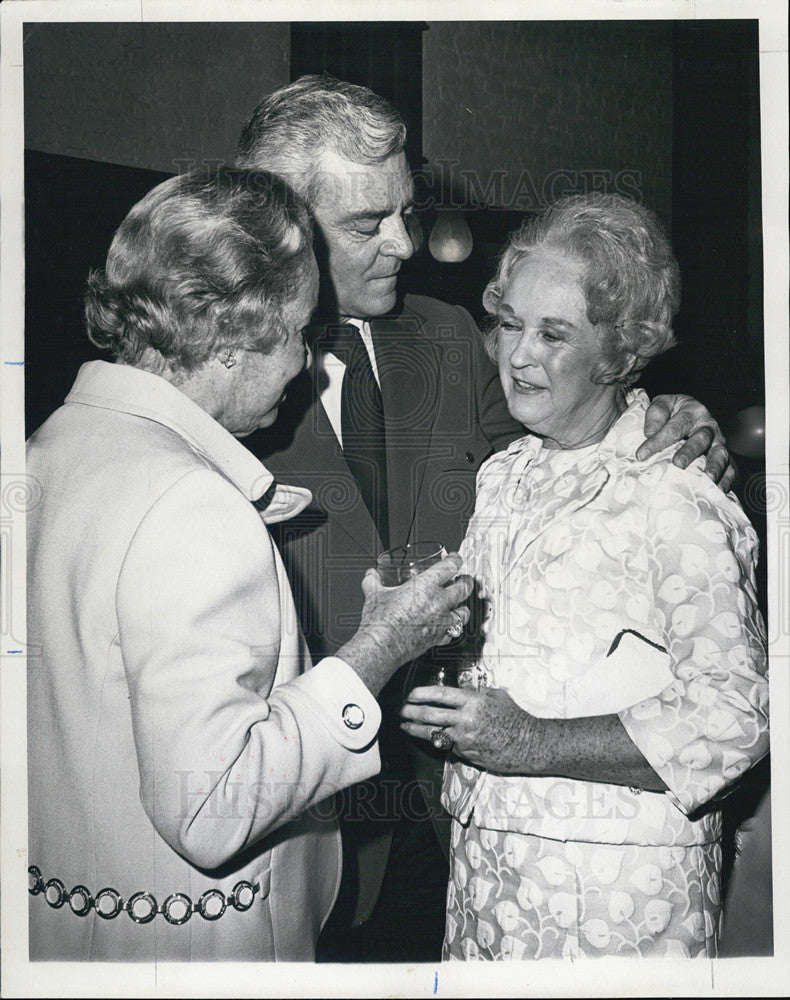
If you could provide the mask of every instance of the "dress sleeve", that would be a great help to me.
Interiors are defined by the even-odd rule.
[[[312,671],[282,570],[267,531],[251,504],[221,475],[208,469],[189,472],[152,505],[126,553],[116,595],[120,645],[124,663],[139,770],[141,800],[156,830],[175,850],[200,867],[212,869],[311,806],[316,806],[339,789],[377,773],[380,763],[375,739],[381,715],[376,701],[349,666],[335,657],[322,661]]]
[[[757,536],[736,501],[722,494],[696,467],[684,472],[669,464],[655,483],[650,484],[646,528],[647,574],[674,681],[659,694],[618,713],[629,735],[667,785],[672,799],[688,815],[729,787],[745,771],[768,752],[768,692],[764,626],[756,601],[754,576]]]

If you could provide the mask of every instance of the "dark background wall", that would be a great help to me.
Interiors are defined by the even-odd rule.
[[[231,159],[241,126],[263,95],[290,80],[290,29],[287,23],[246,24],[226,23],[103,23],[36,24],[27,26],[24,38],[25,84],[25,148],[99,161],[175,173],[184,160]]]
[[[622,187],[634,189],[669,222],[671,212],[672,102],[672,22],[430,22],[418,27],[423,36],[421,68],[423,149],[433,171],[438,161],[452,161],[468,175],[475,174],[488,203],[527,211],[557,195],[574,182],[602,184],[593,174],[621,174]],[[231,158],[240,126],[261,96],[290,78],[310,69],[317,57],[335,59],[345,78],[363,74],[375,89],[386,89],[387,61],[365,56],[361,35],[368,26],[336,25],[323,33],[321,26],[301,25],[292,60],[289,24],[35,24],[25,33],[26,148],[163,171],[174,171],[184,159]],[[402,76],[408,75],[410,54],[402,51],[396,59]],[[380,46],[392,47],[393,28],[381,28]],[[487,189],[493,173],[503,178]]]
[[[458,162],[460,170],[476,173],[480,191],[490,184],[488,203],[533,211],[571,189],[615,184],[633,196],[636,192],[669,223],[671,218],[673,50],[671,22],[495,22],[431,22],[424,37],[423,88],[423,128],[425,153],[431,163],[443,158]]]

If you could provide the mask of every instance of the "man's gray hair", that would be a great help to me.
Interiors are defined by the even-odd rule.
[[[270,94],[261,101],[243,128],[236,151],[236,166],[269,170],[282,176],[310,205],[318,192],[318,155],[327,148],[354,163],[367,165],[381,162],[403,151],[406,137],[406,127],[398,110],[387,100],[366,87],[345,82],[327,75],[306,75]]]

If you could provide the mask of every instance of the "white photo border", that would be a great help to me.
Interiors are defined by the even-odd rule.
[[[2,522],[0,682],[2,785],[0,868],[2,875],[2,991],[4,996],[215,997],[379,996],[445,997],[460,996],[774,996],[790,992],[790,958],[782,942],[790,941],[790,726],[790,635],[771,635],[771,682],[774,860],[774,957],[701,961],[599,959],[595,961],[423,966],[314,966],[307,964],[179,964],[29,963],[27,959],[27,804],[25,699],[24,448],[23,22],[90,21],[311,21],[328,12],[304,0],[35,0],[7,0],[1,5],[0,133],[2,137],[0,269],[0,472],[5,501],[17,496],[19,509]],[[759,25],[766,358],[767,485],[785,498],[768,523],[769,618],[787,623],[790,569],[790,492],[788,482],[790,407],[788,356],[788,111],[787,12],[783,0],[531,0],[492,0],[487,4],[445,0],[332,0],[332,20],[451,20],[758,19]]]

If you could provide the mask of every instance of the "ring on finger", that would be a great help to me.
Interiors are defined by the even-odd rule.
[[[460,637],[464,629],[464,618],[458,610],[454,610],[450,613],[455,617],[454,623],[446,628],[446,634],[455,639]]]
[[[445,726],[431,731],[430,736],[430,740],[435,749],[442,751],[449,752],[454,747],[454,742],[447,732]]]

